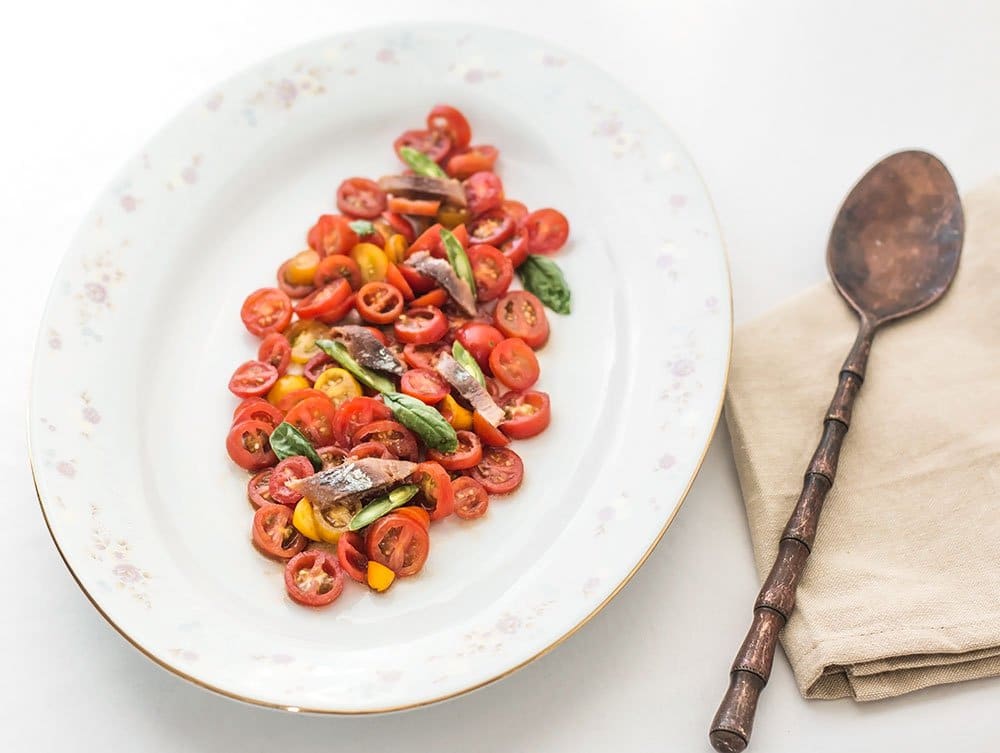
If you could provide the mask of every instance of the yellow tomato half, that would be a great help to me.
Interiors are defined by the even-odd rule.
[[[385,253],[389,261],[395,264],[399,264],[405,259],[405,255],[408,248],[408,244],[405,237],[401,234],[393,234],[386,242],[385,247]]]
[[[351,250],[351,257],[359,266],[363,283],[385,280],[389,261],[382,249],[372,243],[359,243]]]
[[[306,319],[294,322],[285,334],[291,345],[291,358],[296,363],[305,364],[319,351],[315,341],[329,336],[329,327],[315,320]]]
[[[320,258],[316,251],[309,249],[301,252],[292,257],[285,268],[284,276],[287,282],[294,285],[312,285]]]
[[[361,387],[355,378],[344,369],[335,367],[324,370],[317,378],[314,387],[328,395],[336,408],[347,400],[354,397],[359,397],[363,394]]]
[[[278,379],[267,394],[267,399],[272,405],[276,405],[280,402],[282,398],[295,391],[309,388],[309,382],[305,377],[300,375],[286,374]]]
[[[473,424],[473,413],[456,402],[450,393],[444,398],[439,407],[442,414],[451,426],[457,430],[468,430],[472,428]]]

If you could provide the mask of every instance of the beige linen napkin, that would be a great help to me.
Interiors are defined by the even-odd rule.
[[[965,198],[966,236],[958,275],[946,297],[928,310],[879,331],[842,453],[836,482],[826,502],[816,542],[799,588],[796,608],[781,639],[805,697],[876,700],[943,683],[1000,675],[1000,183],[998,179]],[[780,534],[800,491],[803,474],[819,438],[824,413],[835,388],[838,371],[854,340],[858,320],[828,282],[737,331],[726,408],[758,569],[763,578],[774,559]]]

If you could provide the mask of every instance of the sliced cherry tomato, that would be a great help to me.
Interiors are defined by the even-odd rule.
[[[397,319],[394,325],[394,333],[397,339],[404,343],[421,344],[436,342],[448,331],[448,323],[447,319],[440,309],[432,306],[417,308],[411,308]]]
[[[511,492],[517,488],[522,482],[524,473],[522,460],[515,452],[505,447],[488,447],[484,449],[481,461],[469,471],[468,475],[481,483],[489,494],[503,494]]]
[[[251,397],[249,398],[245,398],[240,401],[234,409],[233,414],[233,419],[232,423],[235,423],[237,419],[248,407],[261,404],[262,403],[267,403],[266,399],[261,397]]]
[[[428,228],[412,243],[407,251],[407,257],[421,251],[427,251],[433,256],[439,258],[447,258],[447,253],[444,248],[440,233],[442,228],[442,224],[434,224]],[[463,247],[467,247],[469,239],[467,230],[464,225],[458,225],[451,231],[457,240],[461,243]]]
[[[358,265],[360,270],[362,283],[377,282],[385,279],[389,262],[385,252],[379,247],[369,242],[361,242],[351,250],[351,257]]]
[[[244,302],[241,311],[241,318],[248,331],[257,336],[262,337],[267,334],[284,330],[290,322],[292,313],[292,304],[287,294],[275,288],[261,288],[251,293]]]
[[[567,241],[569,233],[569,222],[563,214],[554,209],[544,208],[530,213],[521,223],[526,233],[529,253],[549,255],[561,248]]]
[[[351,295],[346,299],[334,310],[328,314],[320,318],[320,321],[329,324],[336,324],[342,321],[356,306],[356,295]]]
[[[492,170],[499,154],[495,147],[488,145],[471,146],[449,157],[445,168],[448,175],[460,179],[468,177],[477,172]]]
[[[428,130],[441,132],[447,135],[451,141],[453,149],[463,149],[468,146],[471,139],[471,128],[465,116],[457,109],[448,105],[438,104],[433,107],[427,117]]]
[[[314,286],[321,287],[328,285],[341,278],[346,279],[352,289],[357,290],[362,284],[361,270],[357,262],[348,256],[340,254],[335,254],[324,257],[318,265],[314,279]]]
[[[351,285],[344,279],[337,279],[336,281],[317,290],[297,303],[295,307],[295,311],[301,319],[322,319],[341,309],[342,305],[352,294]]]
[[[484,445],[488,446],[499,447],[508,445],[511,441],[502,431],[491,424],[477,411],[473,413],[473,429]]]
[[[473,174],[463,182],[463,187],[466,197],[467,206],[472,216],[476,217],[490,210],[499,208],[503,200],[503,185],[499,177],[494,172],[482,171]],[[509,219],[504,214],[502,219]]]
[[[410,199],[392,196],[388,200],[388,205],[389,211],[403,214],[434,217],[437,213],[441,204],[440,200],[428,200]]]
[[[343,532],[337,542],[337,557],[342,568],[352,579],[365,584],[368,562],[363,536],[359,533],[351,531]]]
[[[454,497],[451,478],[443,466],[436,462],[428,461],[419,464],[411,476],[411,482],[420,486],[420,491],[414,499],[413,504],[418,505],[429,513],[432,520],[438,520],[451,514],[453,506]]]
[[[468,229],[471,247],[483,244],[499,245],[513,234],[515,229],[515,222],[499,208],[495,208],[481,214],[471,222]]]
[[[333,443],[333,423],[336,411],[330,399],[324,395],[323,397],[310,397],[300,402],[290,409],[286,415],[285,421],[296,428],[315,446],[323,446]]]
[[[347,452],[339,447],[333,445],[329,445],[324,447],[316,448],[316,451],[322,462],[323,470],[337,466],[343,463],[347,458]]]
[[[307,284],[296,284],[289,282],[287,276],[292,260],[286,260],[279,268],[276,275],[278,286],[280,290],[293,299],[299,299],[305,297],[315,290],[314,286],[311,282]]]
[[[284,412],[262,399],[253,399],[256,401],[252,403],[245,401],[246,404],[242,404],[234,416],[232,423],[234,425],[243,421],[252,420],[262,421],[274,427],[281,423],[284,416]]]
[[[259,471],[275,464],[277,459],[269,444],[269,439],[273,426],[263,421],[251,419],[239,422],[231,428],[226,441],[227,451],[231,459],[242,468],[249,471]]]
[[[379,216],[386,208],[386,195],[373,180],[355,177],[343,181],[338,189],[336,198],[338,209],[345,214],[354,217],[366,219],[373,219]]]
[[[507,293],[498,303],[494,315],[496,326],[506,337],[518,337],[533,348],[541,347],[547,341],[549,334],[549,326],[543,306],[536,296],[526,291],[518,290]]]
[[[362,387],[350,372],[340,367],[332,367],[324,370],[315,381],[314,388],[324,393],[330,399],[334,406],[338,407],[349,399],[362,396]]]
[[[528,240],[526,231],[519,227],[515,229],[514,234],[500,245],[500,249],[505,256],[510,260],[512,265],[515,269],[521,265],[527,258],[529,254],[528,245]]]
[[[511,437],[517,439],[524,439],[537,435],[547,428],[551,419],[551,412],[550,401],[548,394],[540,391],[529,390],[524,392],[514,391],[506,393],[501,399],[499,405],[504,411],[506,419],[501,425],[502,429]]]
[[[444,399],[437,408],[448,424],[452,426],[456,431],[463,430],[468,430],[473,428],[473,413],[462,406],[449,394]]]
[[[447,470],[456,471],[471,468],[481,461],[483,454],[483,448],[479,437],[471,431],[462,430],[457,432],[458,446],[454,452],[446,453],[431,449],[428,453],[428,457],[438,463]]]
[[[292,507],[302,498],[302,494],[287,486],[286,482],[311,476],[315,472],[309,459],[303,456],[291,456],[280,461],[274,469],[269,482],[269,489],[271,497],[276,503]]]
[[[402,265],[397,268],[416,295],[420,295],[429,291],[433,292],[437,283],[432,278],[422,274],[410,266]],[[445,301],[448,296],[445,293]]]
[[[490,366],[495,377],[506,386],[513,390],[525,390],[531,387],[537,381],[540,374],[540,369],[537,358],[533,350],[521,338],[508,338],[499,343],[490,354]]]
[[[272,365],[280,375],[284,374],[291,360],[291,347],[287,339],[281,333],[273,332],[266,336],[262,341],[258,350],[258,360]]]
[[[406,394],[419,400],[429,405],[433,405],[441,401],[449,393],[450,388],[438,373],[429,369],[417,368],[406,371],[401,378],[401,391]]]
[[[454,511],[457,516],[463,519],[473,519],[481,517],[487,513],[489,502],[489,496],[483,485],[473,478],[466,476],[462,476],[453,481],[455,500],[455,506]]]
[[[410,221],[400,215],[390,211],[382,212],[382,217],[395,233],[402,235],[408,244],[413,242],[416,236],[413,227]]]
[[[334,361],[329,355],[322,351],[320,351],[312,356],[304,366],[303,371],[303,375],[309,380],[314,383],[321,373],[334,364]]]
[[[307,241],[310,248],[326,256],[347,254],[359,241],[357,233],[350,226],[350,218],[337,215],[324,214],[320,216],[316,223],[307,234]]]
[[[258,508],[254,515],[252,523],[252,540],[259,550],[270,556],[285,559],[292,558],[305,548],[308,540],[292,525],[292,510],[280,504],[265,504]]]
[[[369,559],[379,563],[395,572],[397,576],[403,577],[414,575],[423,567],[429,552],[429,538],[428,531],[412,518],[394,513],[390,513],[372,524],[369,528],[366,538],[366,549]]]
[[[513,279],[514,272],[512,263],[503,253],[493,246],[485,245],[472,245],[469,250],[469,256],[472,267],[477,289],[477,299],[482,302],[494,300],[505,294]]]
[[[329,399],[325,393],[319,390],[312,388],[305,388],[293,391],[284,396],[277,402],[277,407],[286,413],[295,406],[307,399],[314,398],[322,398]]]
[[[501,210],[509,216],[517,226],[528,214],[528,208],[520,201],[505,199],[501,205]]]
[[[296,363],[301,364],[307,363],[316,353],[321,352],[316,344],[317,340],[330,337],[329,327],[321,322],[309,319],[301,319],[296,321],[286,330],[285,335],[291,346],[291,360]]]
[[[274,503],[270,495],[269,486],[270,479],[273,469],[271,468],[266,468],[253,476],[248,482],[247,495],[250,502],[255,508]]]
[[[366,458],[393,459],[398,459],[383,443],[376,441],[370,441],[358,444],[349,452],[348,459],[355,460]]]
[[[409,517],[420,524],[424,529],[429,529],[431,518],[427,511],[423,507],[409,506],[406,506],[396,509],[396,514]]]
[[[229,388],[232,393],[239,397],[245,398],[263,395],[274,385],[278,378],[278,371],[272,364],[255,360],[245,362],[236,369],[229,382]]]
[[[392,418],[392,412],[386,405],[377,399],[366,397],[358,397],[347,401],[337,409],[334,424],[334,436],[337,445],[346,449],[352,446],[353,438],[358,429],[375,421],[386,420]]]
[[[406,279],[400,271],[400,269],[395,263],[389,263],[386,275],[386,282],[396,288],[400,291],[405,301],[413,301],[415,297],[414,293]]]
[[[359,244],[367,244],[372,245],[383,251],[387,237],[391,234],[391,230],[381,219],[377,219],[372,222],[372,231],[363,234],[359,234]]]
[[[307,606],[325,606],[337,599],[343,591],[344,579],[338,560],[321,550],[308,550],[295,555],[286,566],[284,577],[288,594],[294,601]]]
[[[417,460],[419,453],[419,447],[415,435],[403,425],[395,421],[389,420],[379,420],[366,425],[356,431],[352,441],[357,445],[367,442],[378,442],[382,444],[398,458],[409,460]]]
[[[407,130],[394,141],[394,148],[400,159],[404,161],[401,150],[403,146],[407,146],[424,154],[436,162],[445,157],[452,148],[452,141],[448,134],[442,131],[420,130]]]
[[[425,369],[433,371],[436,364],[442,353],[448,349],[437,343],[431,343],[429,344],[406,344],[403,349],[403,358],[409,366],[415,369]]]
[[[456,333],[456,338],[469,353],[474,357],[481,368],[485,371],[489,371],[490,367],[489,357],[492,351],[504,338],[503,334],[493,326],[480,322],[472,321],[459,328]]]
[[[413,308],[420,308],[432,306],[439,307],[445,304],[448,300],[448,293],[442,288],[436,288],[431,290],[423,295],[416,298],[410,303]],[[407,267],[403,267],[400,269],[407,269]]]
[[[487,391],[494,400],[494,401],[498,400],[501,394],[499,383],[494,379],[488,376],[486,378],[486,387]]]
[[[311,248],[298,253],[282,265],[284,269],[284,278],[289,284],[297,286],[312,286],[313,281],[320,258],[320,254]]]
[[[399,264],[405,259],[407,250],[409,245],[408,241],[400,233],[393,233],[386,242],[383,250],[386,254],[387,258],[391,264]]]
[[[360,289],[356,296],[356,307],[364,320],[377,324],[387,324],[393,322],[402,312],[404,303],[403,296],[400,290],[389,284],[381,282],[369,282]]]

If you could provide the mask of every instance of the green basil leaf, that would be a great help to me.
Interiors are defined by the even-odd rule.
[[[316,346],[336,361],[365,385],[377,391],[384,393],[392,393],[396,391],[394,383],[389,379],[361,365],[352,357],[347,349],[341,342],[324,339],[316,340]]]
[[[543,256],[535,255],[529,255],[525,261],[517,270],[524,288],[538,297],[541,302],[553,311],[562,314],[569,314],[571,310],[571,295],[570,290],[561,270],[555,262]]]
[[[410,484],[398,487],[392,490],[386,495],[380,496],[366,505],[357,513],[353,517],[348,525],[348,531],[358,531],[397,508],[402,506],[412,499],[420,489],[417,485]]]
[[[417,150],[407,146],[402,146],[399,151],[401,157],[406,164],[418,175],[435,178],[446,178],[447,176],[443,169],[433,160],[425,154]]]
[[[316,471],[322,470],[322,460],[309,440],[294,426],[286,422],[281,422],[272,432],[270,436],[270,445],[272,450],[280,460],[294,456],[304,456],[308,458]]]
[[[372,222],[366,220],[362,220],[354,220],[348,223],[351,229],[360,236],[363,236],[371,234],[375,232],[375,228]]]
[[[486,387],[486,382],[485,377],[478,363],[475,359],[462,345],[458,340],[454,340],[452,351],[456,361],[479,382],[481,386]]]
[[[444,452],[452,452],[459,446],[455,430],[436,409],[410,396],[399,393],[383,394],[383,400],[393,413],[396,420],[415,433],[429,448]]]
[[[477,291],[476,283],[470,261],[464,248],[451,231],[442,227],[440,234],[449,262],[455,271],[457,276],[468,284],[474,297]]]

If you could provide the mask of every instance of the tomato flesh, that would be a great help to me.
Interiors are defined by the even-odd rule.
[[[267,468],[253,476],[248,483],[247,493],[248,499],[255,508],[274,503],[270,496],[269,485],[270,479],[273,469]]]
[[[394,334],[400,342],[412,344],[428,344],[438,341],[448,331],[448,324],[447,319],[441,310],[433,306],[411,308],[398,318],[394,325]]]
[[[291,456],[279,462],[272,472],[269,483],[269,490],[271,498],[276,503],[288,506],[294,506],[302,498],[302,494],[286,485],[288,481],[305,478],[312,475],[314,471],[312,464],[305,456]]]
[[[288,594],[294,601],[307,606],[325,606],[336,600],[343,591],[344,583],[343,572],[337,559],[320,550],[308,550],[295,555],[286,566],[284,578]]]
[[[502,181],[494,172],[481,171],[473,174],[463,182],[463,187],[466,197],[467,206],[473,217],[477,217],[490,210],[501,207],[503,199],[503,188]],[[512,230],[513,224],[505,214],[502,219],[507,220]]]
[[[287,339],[280,333],[274,332],[267,335],[261,342],[258,352],[258,360],[270,364],[276,369],[279,376],[284,374],[291,360],[291,347]]]
[[[227,451],[231,459],[242,468],[249,471],[259,471],[276,463],[277,459],[270,447],[269,440],[273,427],[264,421],[249,419],[236,424],[231,428],[226,441]]]
[[[277,504],[265,504],[258,508],[254,515],[251,529],[253,542],[264,554],[283,559],[292,558],[304,549],[307,543],[305,537],[292,526],[292,511],[287,507]]]
[[[446,171],[449,176],[461,179],[466,178],[478,172],[493,170],[499,153],[497,149],[490,145],[480,145],[478,146],[470,146],[449,157],[446,164]]]
[[[444,158],[452,148],[452,141],[449,135],[441,130],[409,130],[400,135],[394,142],[394,148],[398,156],[403,159],[401,151],[402,147],[406,146],[424,154],[436,162]]]
[[[411,431],[398,422],[390,420],[379,420],[366,425],[357,430],[353,438],[354,444],[356,445],[368,442],[378,442],[382,444],[399,459],[417,460],[419,450],[416,438]]]
[[[430,520],[437,520],[448,516],[452,512],[454,500],[454,492],[452,486],[452,480],[443,466],[436,462],[430,461],[419,464],[411,476],[411,482],[420,485],[420,492],[413,502],[430,513]]]
[[[343,181],[337,191],[336,199],[338,208],[343,213],[357,218],[368,219],[376,219],[386,208],[386,195],[373,180],[356,177]]]
[[[324,393],[323,397],[316,396],[306,398],[290,409],[285,417],[285,421],[294,426],[315,446],[324,446],[330,444],[334,441],[333,432],[333,423],[335,418],[336,410],[330,399]]]
[[[340,309],[345,301],[351,297],[352,293],[350,284],[347,280],[342,278],[336,280],[312,293],[298,302],[295,307],[296,314],[302,319],[317,319],[322,320]]]
[[[325,256],[347,254],[359,241],[358,235],[350,226],[350,218],[335,215],[325,214],[320,216],[316,223],[307,234],[307,241],[310,248]]]
[[[455,471],[468,469],[477,465],[483,457],[483,448],[479,437],[471,431],[461,430],[456,433],[458,440],[458,447],[453,452],[447,453],[432,449],[428,453],[428,457],[439,464],[448,471]]]
[[[522,226],[526,232],[529,253],[549,255],[560,249],[567,241],[569,233],[569,223],[565,216],[555,209],[545,208],[530,213],[522,222]]]
[[[314,279],[314,285],[319,288],[335,282],[339,279],[345,279],[353,290],[359,289],[362,283],[361,272],[358,263],[347,255],[339,254],[335,254],[324,257],[318,264]]]
[[[337,544],[337,556],[342,569],[354,580],[361,583],[365,583],[368,564],[368,558],[365,552],[364,538],[359,532],[348,531],[341,534]]]
[[[357,308],[363,319],[376,324],[387,324],[392,322],[402,313],[404,302],[403,296],[400,290],[389,284],[381,282],[368,282],[357,293]]]
[[[489,496],[482,484],[469,476],[463,476],[454,480],[453,484],[455,500],[454,513],[462,519],[473,519],[485,516],[489,503]]]
[[[451,141],[453,149],[463,149],[468,146],[471,139],[471,128],[465,116],[457,109],[448,105],[439,104],[434,107],[427,116],[427,126],[430,131],[436,131],[446,134]]]
[[[483,450],[482,459],[470,470],[468,475],[483,485],[487,492],[491,494],[504,494],[514,491],[521,483],[523,479],[523,461],[514,451],[504,447],[488,447]]]
[[[402,392],[429,405],[434,405],[441,401],[450,392],[450,387],[438,373],[429,369],[417,368],[408,370],[402,375],[400,388]]]
[[[456,338],[462,345],[475,359],[484,372],[489,372],[490,368],[489,358],[492,351],[504,338],[503,334],[496,328],[488,324],[477,322],[469,322],[456,331]]]
[[[529,390],[524,392],[516,391],[509,392],[502,397],[499,404],[505,414],[505,421],[501,423],[501,427],[506,434],[515,439],[526,439],[541,433],[549,426],[551,419],[551,410],[549,397],[545,392]]]
[[[284,419],[284,412],[266,401],[258,398],[252,398],[240,404],[234,416],[232,424],[252,419],[265,422],[274,428]]]
[[[513,390],[525,390],[533,386],[540,376],[540,369],[538,361],[533,350],[521,338],[508,338],[499,343],[492,351],[489,359],[492,372],[501,383]]]
[[[498,249],[491,245],[472,245],[468,253],[476,284],[477,299],[481,302],[485,302],[495,300],[506,293],[513,279],[514,270],[511,260]]]
[[[262,337],[272,332],[279,332],[285,329],[291,321],[292,309],[291,301],[287,294],[278,289],[272,288],[261,288],[250,294],[245,300],[241,310],[241,318],[248,331],[257,336]]]
[[[346,449],[351,448],[354,435],[361,427],[376,421],[391,419],[392,413],[386,405],[377,399],[366,397],[356,397],[345,402],[337,409],[333,426],[334,439],[337,445]]]
[[[366,550],[369,558],[392,570],[397,576],[404,577],[414,575],[423,567],[429,552],[429,532],[411,518],[393,512],[370,525],[366,538]]]
[[[494,208],[480,215],[469,224],[469,243],[473,246],[484,244],[498,245],[513,235],[515,228],[515,222],[499,208]]]
[[[509,293],[499,300],[494,315],[496,327],[509,338],[519,338],[532,348],[538,348],[545,344],[549,335],[549,326],[543,306],[536,296],[526,291],[518,290]]]

